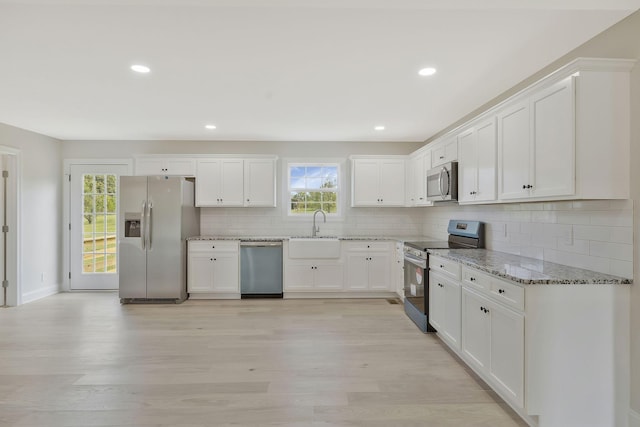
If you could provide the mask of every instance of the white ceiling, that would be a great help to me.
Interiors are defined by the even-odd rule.
[[[220,0],[93,0],[0,0],[0,122],[66,140],[154,139],[159,140],[386,141],[423,141],[639,8],[640,0]],[[135,63],[147,64],[153,70],[147,75],[136,75],[128,68]],[[436,76],[419,77],[417,71],[426,65],[438,68]],[[217,130],[205,130],[207,123],[216,124]],[[387,126],[383,132],[373,130],[376,125]]]

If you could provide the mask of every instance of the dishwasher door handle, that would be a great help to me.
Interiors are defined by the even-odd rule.
[[[246,241],[248,242],[242,242],[241,240],[240,246],[243,247],[279,247],[283,246],[281,241],[275,242],[252,242]]]

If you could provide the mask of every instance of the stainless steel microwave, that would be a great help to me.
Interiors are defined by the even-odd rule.
[[[458,162],[449,162],[432,169],[427,172],[427,179],[426,185],[427,193],[427,200],[435,202],[450,201],[457,201],[458,197],[458,181],[457,177],[458,173]]]

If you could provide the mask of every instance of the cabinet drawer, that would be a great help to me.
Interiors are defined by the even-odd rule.
[[[524,311],[524,288],[495,278],[491,282],[490,291],[491,295],[497,300],[519,310]]]
[[[239,245],[239,241],[230,241],[210,240],[202,241],[189,241],[189,251],[194,252],[234,252],[238,252]]]
[[[460,278],[461,272],[461,268],[459,263],[455,261],[442,258],[437,256],[429,255],[429,267],[431,271],[439,272],[457,280],[461,279]]]
[[[464,284],[472,288],[482,291],[489,292],[491,288],[491,284],[494,279],[489,275],[479,272],[476,270],[464,267],[462,269],[462,280]]]
[[[384,252],[391,251],[392,247],[392,243],[385,241],[354,241],[347,243],[347,250],[352,251],[377,251]]]

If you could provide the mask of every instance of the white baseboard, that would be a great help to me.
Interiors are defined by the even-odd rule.
[[[46,287],[29,292],[22,295],[21,303],[23,304],[31,302],[56,294],[60,292],[60,285],[52,285],[47,287]]]
[[[640,413],[633,411],[635,410],[630,409],[629,412],[629,427],[640,427]]]

